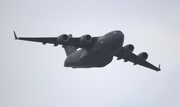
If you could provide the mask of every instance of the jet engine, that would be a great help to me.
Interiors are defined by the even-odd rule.
[[[129,44],[123,47],[123,53],[126,54],[133,52],[134,48],[135,47],[131,44]]]
[[[53,45],[57,46],[59,44],[63,44],[67,42],[68,42],[69,38],[70,37],[66,34],[61,34],[63,35],[58,36],[56,42],[57,43]]]
[[[145,52],[141,52],[141,53],[137,55],[137,61],[138,63],[146,61],[148,57],[148,54]]]
[[[92,37],[90,35],[86,34],[87,35],[83,35],[82,38],[81,36],[79,41],[82,46],[84,46],[88,44],[92,41]]]

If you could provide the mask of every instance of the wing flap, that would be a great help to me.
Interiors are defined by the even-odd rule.
[[[30,41],[35,42],[42,42],[44,44],[48,43],[55,44],[56,42],[57,37],[17,37],[16,33],[14,32],[16,31],[13,31],[15,39],[20,40]]]
[[[150,63],[144,60],[145,61],[139,62],[137,60],[137,55],[133,54],[135,53],[130,52],[127,54],[123,54],[123,52],[124,51],[120,50],[117,55],[114,55],[119,58],[117,59],[124,59],[124,62],[130,61],[131,62],[135,65],[137,64],[151,69],[156,71],[160,71],[161,69],[160,68],[160,64],[159,67],[157,67]]]
[[[44,37],[40,38],[35,38],[29,37],[31,38],[25,37],[19,37],[18,40],[32,41],[35,42],[42,42],[44,44],[48,43],[55,44],[56,42],[56,38],[54,37],[50,37],[42,38]]]
[[[140,65],[154,70],[159,71],[160,71],[160,64],[159,67],[157,67],[146,61],[143,62],[138,64]]]
[[[41,42],[42,44],[51,43],[49,44],[54,44],[54,46],[56,46],[60,44],[60,45],[67,46],[73,46],[79,48],[85,47],[81,45],[79,41],[81,39],[79,38],[71,38],[73,37],[69,38],[68,42],[62,44],[58,43],[57,42],[57,38],[59,37],[17,37],[16,33],[14,32],[16,31],[13,31],[15,39],[18,40],[22,40],[36,42]],[[91,44],[95,41],[98,37],[93,37],[92,40]]]

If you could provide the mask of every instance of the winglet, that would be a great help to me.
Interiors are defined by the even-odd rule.
[[[160,67],[160,63],[158,67],[159,70],[157,71],[161,71]]]
[[[18,38],[16,34],[15,31],[13,31],[15,39],[19,39]]]

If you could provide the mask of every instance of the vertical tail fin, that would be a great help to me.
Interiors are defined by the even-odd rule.
[[[73,53],[77,51],[77,48],[73,46],[63,46],[63,47],[65,51],[67,56],[68,56]],[[73,35],[69,34],[69,37],[72,38],[72,36]]]
[[[67,56],[68,56],[73,53],[77,51],[77,48],[73,46],[63,46],[63,47],[65,51]]]

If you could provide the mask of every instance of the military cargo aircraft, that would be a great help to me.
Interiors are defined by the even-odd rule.
[[[136,55],[133,53],[134,47],[132,44],[130,44],[123,46],[124,39],[124,35],[121,31],[117,30],[108,33],[102,36],[96,37],[91,37],[91,35],[87,34],[84,35],[80,37],[72,37],[72,35],[63,34],[57,37],[17,37],[17,36],[14,30],[14,35],[16,40],[23,40],[28,41],[39,42],[43,44],[44,45],[47,43],[53,44],[55,46],[62,45],[66,53],[67,57],[65,60],[64,65],[65,67],[80,68],[102,67],[103,67],[110,63],[115,55],[116,58],[117,56],[117,60],[124,59],[124,62],[128,62],[127,61],[131,62],[135,65],[140,65],[151,69],[156,71],[160,71],[160,65],[157,67],[146,61],[149,55],[145,52],[141,52],[140,54]]]

